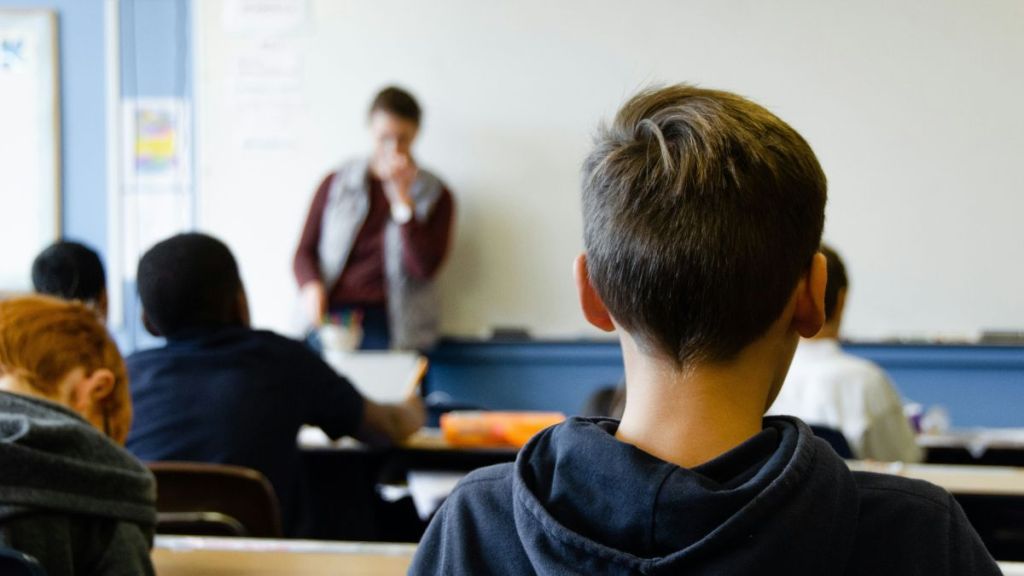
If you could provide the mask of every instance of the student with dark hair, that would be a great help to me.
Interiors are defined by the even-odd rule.
[[[827,181],[810,146],[792,128],[764,108],[733,94],[684,86],[644,90],[625,104],[611,124],[601,129],[584,165],[582,178],[585,251],[574,264],[582,314],[596,327],[617,332],[623,349],[627,395],[622,420],[572,418],[535,436],[520,452],[515,463],[482,469],[467,476],[438,511],[417,551],[411,574],[996,574],[1000,573],[950,493],[924,482],[877,474],[855,473],[801,421],[790,417],[762,418],[781,387],[799,338],[813,336],[823,325],[826,260],[818,251],[824,220]]]
[[[781,392],[769,413],[797,416],[810,424],[829,427],[842,432],[857,458],[888,461],[919,462],[924,453],[916,444],[914,432],[904,414],[902,401],[898,392],[880,367],[869,361],[844,352],[838,342],[849,286],[848,276],[842,259],[831,247],[823,246],[821,250],[827,260],[828,279],[825,294],[826,323],[814,338],[801,340]]]
[[[67,300],[78,300],[94,309],[103,320],[107,317],[108,301],[104,266],[98,254],[83,244],[69,241],[58,241],[41,252],[34,261],[32,267],[32,279],[35,291],[40,294],[48,295]]]
[[[136,416],[127,447],[143,461],[180,460],[233,464],[260,470],[273,485],[280,501],[286,534],[302,535],[306,513],[296,436],[303,423],[321,427],[332,439],[348,435],[379,442],[399,442],[421,427],[426,417],[421,399],[415,394],[402,404],[382,405],[363,398],[344,377],[340,376],[304,345],[274,333],[250,328],[246,295],[234,257],[226,245],[209,236],[194,233],[177,235],[154,246],[140,260],[137,277],[146,328],[167,340],[165,347],[134,353],[127,361]]]
[[[49,576],[154,574],[149,554],[154,535],[156,487],[151,473],[122,447],[133,419],[125,365],[119,351],[93,310],[78,302],[68,302],[45,296],[29,296],[0,302],[0,547],[12,548],[37,558]]]
[[[294,275],[301,290],[309,323],[318,328],[330,315],[361,319],[362,349],[426,349],[434,343],[438,335],[439,315],[434,279],[448,251],[454,214],[454,199],[440,178],[418,165],[411,152],[421,124],[421,109],[412,95],[398,87],[387,87],[376,95],[369,110],[369,128],[373,143],[371,156],[347,160],[323,180],[314,196],[293,262]]]

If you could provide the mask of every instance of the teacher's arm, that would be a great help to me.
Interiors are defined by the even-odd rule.
[[[414,217],[400,227],[403,243],[403,264],[411,276],[424,280],[432,278],[441,266],[448,251],[451,237],[455,206],[452,194],[445,188],[426,221],[421,221]]]
[[[293,260],[293,272],[302,293],[310,319],[318,325],[326,312],[327,304],[326,292],[321,278],[319,266],[319,245],[323,215],[334,174],[332,173],[323,180],[315,194]]]

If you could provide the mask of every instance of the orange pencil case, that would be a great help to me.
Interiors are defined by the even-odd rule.
[[[471,411],[454,411],[441,415],[440,424],[443,437],[449,445],[461,447],[497,447],[509,446],[520,448],[537,433],[546,428],[559,423],[565,419],[565,415],[557,412],[493,412]]]

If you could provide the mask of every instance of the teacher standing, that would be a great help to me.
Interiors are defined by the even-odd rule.
[[[411,153],[421,123],[421,109],[413,96],[401,88],[389,87],[376,94],[369,111],[369,129],[373,144],[371,157],[346,160],[322,181],[314,197],[292,265],[310,321],[316,328],[332,317],[361,324],[363,337],[360,349],[426,349],[436,341],[439,327],[439,307],[434,279],[448,251],[454,212],[454,197],[439,178],[417,165]]]

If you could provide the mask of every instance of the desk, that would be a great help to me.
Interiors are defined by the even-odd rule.
[[[1024,428],[1003,428],[1001,429],[976,429],[954,430],[946,433],[921,435],[917,440],[918,445],[927,450],[926,462],[938,464],[967,464],[1024,467]]]
[[[312,523],[307,533],[310,537],[329,540],[358,540],[418,542],[427,525],[418,516],[410,498],[390,503],[381,497],[377,487],[382,484],[404,484],[409,470],[455,471],[468,472],[477,468],[515,460],[517,451],[511,448],[471,449],[453,448],[445,444],[438,431],[427,430],[415,435],[403,446],[385,448],[368,446],[348,439],[332,443],[324,436],[306,431],[300,434],[299,441],[312,507]]]
[[[340,576],[353,575],[380,576],[406,574],[416,547],[411,544],[376,544],[337,542],[174,537],[158,536],[153,553],[154,564],[160,576],[234,576],[251,575]],[[999,562],[1004,576],[1024,576],[1024,563]]]
[[[848,463],[851,469],[891,474],[928,481],[944,488],[953,494],[971,523],[992,555],[998,559],[1024,561],[1024,469],[1011,467],[880,463],[852,461]]]
[[[851,470],[884,473],[927,481],[942,487],[957,496],[975,495],[1024,497],[1024,469],[1020,468],[985,466],[914,464],[867,462],[864,461],[848,461]]]
[[[404,446],[386,449],[369,447],[348,441],[337,443],[303,441],[302,455],[310,475],[309,489],[314,501],[317,524],[312,536],[325,539],[395,541],[417,542],[427,526],[417,515],[410,499],[387,504],[378,494],[378,485],[382,483],[402,484],[410,470],[469,471],[480,467],[514,460],[517,452],[512,448],[464,449],[448,447],[435,431],[426,431],[415,436]],[[850,461],[850,469],[893,474],[929,481],[951,491],[994,556],[1009,560],[1024,560],[1024,535],[1018,527],[1024,526],[1024,469],[992,466],[931,465],[925,464],[911,465]]]
[[[156,572],[162,576],[265,576],[286,574],[297,576],[345,576],[349,575],[372,576],[406,575],[415,551],[415,544],[369,544],[365,543],[233,538],[206,538],[157,536],[152,556]]]
[[[1000,562],[999,564],[1004,576],[1024,576],[1024,563],[1012,562]]]

